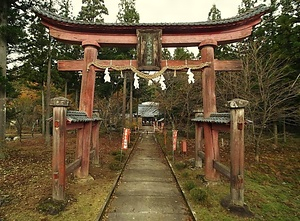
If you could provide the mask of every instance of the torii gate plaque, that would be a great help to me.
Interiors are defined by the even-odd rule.
[[[138,28],[137,33],[138,43],[137,47],[137,51],[138,69],[141,70],[160,70],[161,68],[161,51],[162,53],[161,46],[161,38],[162,32],[160,29],[156,30],[157,29],[147,30],[149,29],[143,30],[139,30]]]
[[[58,61],[58,69],[61,71],[82,71],[82,80],[79,110],[86,112],[88,117],[91,117],[93,108],[95,80],[95,71],[116,67],[126,67],[144,70],[164,68],[168,66],[185,66],[186,68],[192,65],[198,65],[208,62],[211,64],[203,70],[202,75],[203,111],[204,118],[209,118],[211,114],[217,112],[216,104],[215,85],[215,71],[238,71],[242,69],[241,61],[221,61],[214,58],[214,48],[218,46],[239,41],[251,35],[253,27],[261,21],[261,16],[267,12],[268,8],[263,5],[260,5],[247,13],[233,18],[216,21],[166,24],[162,23],[154,24],[147,23],[135,24],[124,24],[92,23],[73,21],[69,21],[47,11],[40,9],[34,9],[35,13],[41,18],[42,22],[50,31],[50,35],[60,41],[72,44],[80,44],[84,49],[84,59],[73,61]],[[205,175],[207,180],[214,181],[219,179],[219,175],[213,166],[213,160],[219,160],[218,131],[213,129],[209,123],[203,123],[205,142]],[[137,32],[142,43],[138,48],[140,59],[138,61],[134,60],[121,60],[117,61],[97,60],[98,49],[102,46],[117,46],[137,47],[138,41]],[[199,47],[201,54],[201,60],[185,61],[160,61],[160,42],[154,43],[161,38],[161,47],[189,47],[194,46]],[[82,166],[76,175],[80,177],[87,177],[89,170],[89,156],[91,132],[91,126],[87,125],[86,127],[78,131],[78,137],[77,156],[82,156]],[[157,34],[157,38],[148,38],[144,33],[150,29]],[[98,67],[88,65],[97,61]],[[144,42],[147,50],[142,50]],[[155,50],[159,50],[156,57]]]

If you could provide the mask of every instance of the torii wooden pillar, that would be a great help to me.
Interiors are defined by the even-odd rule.
[[[217,42],[213,39],[206,39],[198,46],[201,51],[201,57],[204,62],[211,62],[211,65],[203,70],[202,75],[202,82],[203,104],[203,112],[204,118],[210,117],[211,113],[216,113],[217,111],[216,103],[215,86],[215,79],[214,56],[214,49],[217,45]],[[220,156],[219,155],[218,135],[218,131],[212,129],[212,125],[208,123],[204,123],[203,129],[204,133],[205,155],[205,173],[206,179],[211,181],[215,181],[219,180],[219,173],[214,169],[213,165],[213,161],[215,160],[219,161]]]
[[[97,59],[99,44],[94,41],[83,41],[82,45],[84,49],[84,59],[82,65],[83,65],[82,70],[82,80],[80,96],[79,111],[82,111],[86,112],[87,116],[91,118],[93,113],[94,95],[95,81],[96,75],[95,70],[93,66],[88,69],[86,68],[89,63],[94,61]],[[75,173],[78,177],[82,178],[86,178],[89,174],[89,168],[90,158],[89,160],[91,143],[92,127],[92,122],[88,122],[90,123],[86,123],[82,129],[78,129],[77,136],[77,141],[76,158],[82,157],[82,161],[81,166]]]

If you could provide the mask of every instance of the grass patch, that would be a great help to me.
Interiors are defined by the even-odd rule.
[[[190,190],[190,194],[192,198],[195,202],[201,203],[207,200],[208,196],[207,192],[204,190],[200,188],[196,187],[194,187],[194,188]]]
[[[220,201],[230,194],[230,183],[228,179],[222,177],[222,180],[215,185],[206,181],[204,176],[196,174],[204,174],[204,168],[191,168],[188,163],[184,164],[183,157],[175,152],[175,159],[173,163],[174,171],[181,186],[185,189],[191,191],[185,191],[184,193],[195,214],[196,220],[207,221],[215,220],[230,221],[250,220],[253,221],[260,220],[272,221],[274,220],[283,221],[287,220],[300,221],[300,199],[299,195],[300,189],[299,161],[300,157],[299,153],[300,139],[298,138],[289,139],[291,141],[274,149],[268,141],[262,149],[260,162],[255,162],[253,153],[247,148],[245,154],[245,191],[244,196],[246,205],[254,215],[253,217],[242,218],[230,212],[221,206]],[[196,199],[201,199],[202,191],[197,189],[201,189],[207,194],[207,198],[201,202]],[[194,154],[186,155],[186,159],[193,158]],[[171,151],[167,156],[170,160],[173,158]],[[171,150],[171,139],[166,149]],[[189,150],[195,146],[192,146],[187,149]],[[196,187],[192,188],[195,183]]]
[[[190,174],[189,173],[185,171],[185,172],[182,173],[182,177],[187,178],[191,177],[190,176]]]
[[[186,168],[187,168],[187,164],[183,162],[178,162],[176,163],[175,164],[175,168],[178,170],[182,170]]]
[[[62,201],[54,200],[53,199],[49,197],[50,198],[43,199],[40,201],[37,207],[37,210],[42,213],[52,215],[56,215],[60,213],[62,210],[63,212],[67,204],[67,202],[66,201]]]
[[[194,181],[190,180],[186,182],[185,182],[184,186],[183,186],[185,190],[189,191],[196,187],[196,185]]]
[[[119,162],[113,162],[109,164],[109,169],[113,171],[118,171],[122,169],[122,164]]]
[[[110,154],[113,156],[114,156],[114,158],[116,161],[123,162],[125,159],[126,154],[122,151],[114,151]]]

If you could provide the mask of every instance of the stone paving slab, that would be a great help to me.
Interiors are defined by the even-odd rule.
[[[186,221],[193,220],[182,195],[178,188],[172,173],[164,157],[156,143],[152,134],[143,134],[143,138],[135,149],[131,156],[115,191],[113,198],[110,202],[105,216],[105,220],[111,221],[142,220],[156,221],[182,220]]]
[[[109,213],[107,217],[107,220],[122,221],[134,221],[132,220],[141,221],[191,221],[192,219],[186,216],[188,215],[180,213],[176,214],[172,213],[173,214],[160,213],[152,212],[146,211],[148,212],[140,213],[121,213],[123,214],[117,213]]]
[[[172,174],[167,174],[163,171],[165,170],[158,171],[154,169],[146,169],[140,168],[138,169],[128,169],[126,170],[126,174],[122,176],[122,181],[128,182],[129,181],[137,181],[141,182],[145,181],[152,182],[150,181],[163,182],[174,182],[174,178]],[[162,175],[163,172],[163,177]]]
[[[125,168],[128,169],[132,169],[132,170],[137,168],[139,169],[143,169],[145,170],[150,169],[161,170],[165,171],[167,166],[167,165],[161,162],[158,162],[154,160],[134,160],[136,161],[131,161],[129,165]]]
[[[144,196],[155,196],[153,195],[161,196],[159,195],[174,197],[172,196],[176,196],[180,197],[181,195],[177,188],[174,184],[174,182],[142,182],[136,181],[138,182],[121,182],[116,192],[115,193],[116,196],[124,195],[133,196],[131,195]]]
[[[154,213],[165,213],[169,214],[174,213],[176,214],[181,213],[185,214],[186,212],[186,207],[182,205],[185,202],[181,201],[177,201],[181,198],[175,195],[171,197],[172,196],[130,196],[130,197],[122,195],[123,196],[117,196],[110,206],[111,206],[111,210],[116,213],[129,213],[127,212],[134,213],[132,212],[139,213],[145,213],[149,212]]]
[[[111,211],[108,215],[108,220],[145,220],[158,221],[162,220],[166,221],[171,220],[187,220],[189,213],[185,207],[183,202],[178,202],[178,197],[174,197],[144,196],[133,196],[129,197],[123,196],[124,197],[119,197],[112,203],[111,207]]]

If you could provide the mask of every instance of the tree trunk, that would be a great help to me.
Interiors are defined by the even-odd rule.
[[[6,127],[6,90],[5,86],[1,86],[0,89],[0,142],[5,141]],[[6,79],[7,51],[7,43],[5,37],[1,37],[1,34],[0,37],[0,76],[1,78],[3,75],[3,80]],[[7,18],[8,4],[6,0],[0,2],[0,29],[6,26],[7,26]]]
[[[259,149],[260,151],[259,142],[257,141],[255,141],[255,161],[258,162],[259,162]]]
[[[41,98],[42,96],[42,134],[44,137],[45,133],[45,97],[44,92],[45,94],[44,89],[42,85]]]
[[[67,98],[67,91],[68,85],[66,81],[65,83],[64,94],[65,98]]]
[[[79,95],[79,91],[80,90],[76,89],[75,94],[75,105],[78,110],[79,104],[79,97],[78,93]]]
[[[123,128],[125,128],[126,116],[125,117],[126,111],[126,101],[127,87],[126,89],[127,81],[127,74],[125,71],[124,75],[123,88],[123,99],[122,114],[122,124]]]
[[[139,114],[138,109],[137,107],[136,118],[136,124],[139,128],[139,123],[138,118],[139,120]],[[139,105],[139,98],[137,98],[137,105]]]
[[[48,120],[50,117],[50,106],[51,88],[51,84],[50,86],[51,80],[51,44],[51,38],[49,35],[49,42],[48,59],[48,65],[47,74],[46,93],[47,91],[46,98],[46,125],[45,142],[47,147],[50,147],[50,121]]]
[[[19,137],[20,143],[22,138],[22,133],[24,121],[25,120],[21,117],[22,118],[17,119],[16,123],[17,133]]]
[[[274,133],[274,144],[277,148],[278,144],[278,129],[277,122],[274,121],[273,123]]]
[[[259,162],[260,158],[260,145],[263,131],[262,130],[261,128],[260,131],[258,135],[256,134],[254,134],[255,146],[255,158],[256,162]]]
[[[190,104],[189,99],[189,91],[187,94],[186,100],[187,98],[187,119],[188,119],[186,123],[186,138],[189,139],[189,134],[190,124],[190,120],[189,120],[191,117],[190,109],[190,105],[188,104]]]
[[[284,117],[283,124],[283,140],[285,144],[287,142],[286,133],[286,124],[285,119]]]
[[[132,126],[133,122],[133,78],[132,74],[134,73],[131,74],[130,83],[130,116],[129,120],[130,122],[130,126]]]

